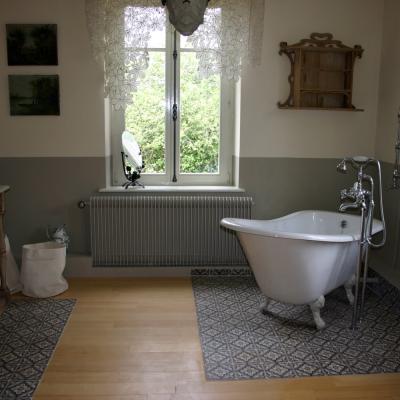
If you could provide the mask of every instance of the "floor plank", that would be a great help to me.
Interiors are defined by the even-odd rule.
[[[77,304],[48,368],[35,395],[35,400],[229,400],[330,400],[344,399],[359,400],[363,399],[400,400],[400,374],[394,374],[266,380],[209,382],[205,380],[192,289],[188,278],[127,279],[92,278],[70,279],[70,289],[59,298],[77,298]]]

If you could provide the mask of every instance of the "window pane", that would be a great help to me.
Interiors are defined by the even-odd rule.
[[[156,31],[152,32],[148,43],[148,48],[165,48],[166,34],[165,30],[165,26],[164,24],[164,29],[161,31]]]
[[[165,67],[165,52],[149,52],[149,66],[144,76],[140,78],[137,92],[133,94],[133,103],[126,108],[125,115],[125,125],[127,130],[133,133],[141,148],[144,163],[145,163],[144,173],[165,173]]]
[[[180,87],[181,105],[180,128],[180,173],[219,173],[219,167],[220,121],[220,77],[216,75],[210,77],[206,79],[200,79],[197,72],[198,64],[195,53],[191,52],[181,52],[181,58]]]

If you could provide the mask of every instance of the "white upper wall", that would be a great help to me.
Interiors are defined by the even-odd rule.
[[[374,155],[380,63],[383,7],[384,0],[266,0],[264,42],[262,64],[259,68],[249,68],[242,80],[242,95],[241,138],[240,155],[247,157],[338,157],[357,154]],[[360,44],[365,50],[362,58],[356,60],[354,79],[354,105],[359,108],[364,108],[365,112],[283,110],[277,109],[277,102],[286,100],[289,92],[288,76],[290,63],[287,57],[278,55],[279,43],[283,41],[292,44],[303,38],[307,38],[313,32],[328,32],[333,34],[335,38],[350,46]]]
[[[72,156],[105,156],[104,125],[104,106],[102,80],[100,70],[95,63],[90,50],[84,10],[84,0],[0,0],[0,157]],[[56,23],[58,27],[58,44],[59,66],[27,66],[11,67],[7,66],[5,23]],[[8,74],[58,74],[60,81],[60,98],[61,116],[10,116],[9,111],[8,86]]]
[[[355,154],[374,154],[375,139],[383,9],[384,0],[266,0],[263,60],[261,67],[249,69],[242,80],[240,155],[250,157],[338,157]],[[84,0],[0,0],[0,157],[69,156],[103,156],[107,153],[104,136],[104,106],[101,74],[91,55],[84,10]],[[363,58],[355,62],[354,105],[367,111],[361,113],[325,111],[295,111],[279,110],[275,104],[286,99],[289,88],[287,77],[289,73],[289,62],[286,56],[278,56],[279,45],[281,41],[292,43],[314,32],[332,32],[334,37],[349,45],[361,44],[365,51]],[[5,23],[58,23],[59,67],[7,67],[5,29]],[[61,116],[9,117],[7,74],[60,74]]]
[[[400,0],[385,0],[384,25],[383,31],[381,75],[380,86],[378,123],[376,139],[376,156],[380,159],[389,162],[394,162],[395,154],[394,148],[398,126],[397,115],[400,105],[400,26],[399,22],[400,12]]]

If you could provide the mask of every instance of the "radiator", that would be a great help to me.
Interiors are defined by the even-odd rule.
[[[252,199],[248,197],[176,196],[117,196],[93,195],[90,200],[91,247],[94,266],[241,266],[247,263],[235,233],[220,226],[220,220],[225,217],[251,218]]]

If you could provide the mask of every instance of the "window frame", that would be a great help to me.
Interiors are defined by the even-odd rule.
[[[172,116],[174,81],[173,53],[174,27],[166,20],[166,37],[165,48],[148,48],[148,52],[165,51],[165,101],[166,105],[165,116],[165,173],[142,173],[139,181],[145,185],[186,186],[203,186],[232,185],[233,181],[232,170],[232,158],[234,150],[235,114],[235,83],[220,76],[220,132],[219,155],[219,173],[180,173],[180,53],[182,52],[196,52],[193,50],[180,48],[180,36],[177,32],[176,38],[178,51],[176,80],[178,112],[178,118],[176,122],[176,173],[177,181],[173,182],[174,129]],[[111,108],[110,113],[111,153],[112,185],[117,186],[122,185],[126,180],[123,174],[121,156],[121,135],[125,128],[125,110],[115,110]]]

